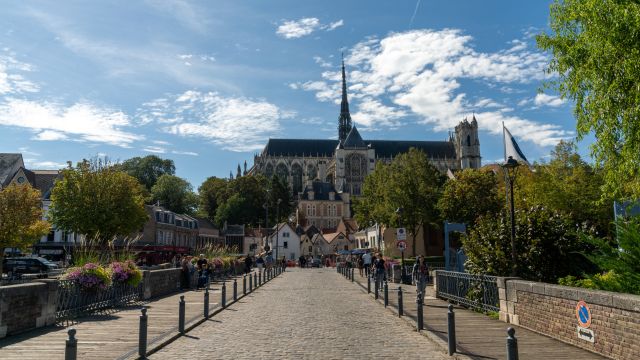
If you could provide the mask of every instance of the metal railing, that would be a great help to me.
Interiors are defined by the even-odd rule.
[[[480,275],[449,271],[437,270],[436,277],[437,297],[450,300],[462,305],[476,309],[486,311],[499,311],[499,300],[496,276]]]
[[[92,314],[107,309],[125,305],[140,300],[144,289],[142,281],[137,286],[133,286],[122,284],[116,284],[100,290],[94,291],[89,291],[82,289],[78,283],[72,280],[60,280],[58,287],[58,297],[56,313],[56,321],[70,320],[78,317]]]

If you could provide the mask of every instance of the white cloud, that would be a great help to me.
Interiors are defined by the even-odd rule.
[[[214,92],[189,91],[164,99],[160,99],[147,103],[139,112],[139,117],[145,121],[155,121],[160,124],[163,131],[180,136],[202,138],[210,141],[227,150],[236,151],[249,151],[258,150],[262,148],[266,139],[280,130],[280,120],[294,116],[289,112],[285,111],[264,100],[257,100],[241,97],[226,97]]]
[[[66,168],[68,164],[64,163],[61,163],[53,161],[37,161],[33,161],[28,163],[28,165],[26,164],[29,168],[38,170],[51,169],[59,169]]]
[[[83,141],[95,143],[103,143],[125,147],[129,147],[131,143],[144,138],[142,136],[123,130],[131,125],[129,117],[121,111],[101,107],[88,103],[78,103],[68,107],[63,105],[51,102],[39,102],[9,98],[4,102],[0,104],[0,126],[11,126],[29,129],[35,133],[34,140],[66,140]]]
[[[174,151],[176,150],[172,151],[172,154],[183,155],[194,156],[198,156],[199,154],[195,152],[187,151]]]
[[[16,59],[15,54],[10,51],[10,49],[5,48],[1,54],[0,52],[0,94],[10,94],[31,93],[39,91],[39,86],[32,82],[25,79],[22,73],[33,71],[33,68],[30,64],[22,62]]]
[[[166,153],[166,149],[156,146],[147,146],[142,149],[142,150],[146,152],[161,154],[162,154]]]
[[[566,101],[558,96],[543,94],[545,93],[538,93],[534,99],[534,104],[538,106],[543,106],[558,107],[563,105]]]
[[[276,34],[287,39],[300,38],[309,35],[315,31],[318,30],[332,31],[341,26],[345,23],[342,19],[329,24],[322,24],[318,18],[312,17],[307,18],[302,18],[298,20],[286,20],[281,23],[276,30]]]
[[[313,58],[316,63],[320,66],[326,68],[330,68],[333,66],[330,62],[326,61],[321,57],[319,56],[314,56]]]
[[[513,109],[493,99],[487,98],[471,101],[462,87],[462,81],[474,81],[495,86],[527,84],[548,78],[544,71],[548,59],[546,55],[528,49],[526,42],[519,40],[512,41],[506,49],[495,52],[480,52],[474,49],[471,37],[456,29],[432,30],[425,29],[391,34],[381,39],[371,37],[355,45],[347,54],[345,61],[348,66],[349,95],[351,99],[362,99],[351,103],[356,109],[355,121],[370,128],[392,128],[400,125],[403,117],[410,114],[418,117],[420,122],[433,126],[438,132],[452,129],[462,118],[475,111],[481,129],[496,134],[501,132],[502,121],[517,136],[544,146],[572,134],[559,126],[522,118],[509,114]],[[324,71],[322,81],[309,81],[297,84],[300,89],[314,92],[320,101],[339,102],[340,96],[339,84],[340,76],[338,71],[332,72]]]

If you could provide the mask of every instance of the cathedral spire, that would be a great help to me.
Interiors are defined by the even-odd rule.
[[[344,141],[352,128],[352,124],[347,96],[346,76],[344,63],[344,59],[342,56],[342,92],[341,109],[339,119],[339,124],[338,128],[339,132],[339,140]]]

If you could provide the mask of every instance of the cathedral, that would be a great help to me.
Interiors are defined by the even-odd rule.
[[[470,122],[465,119],[455,127],[455,132],[445,141],[364,140],[352,123],[347,96],[347,89],[344,62],[342,62],[342,95],[340,113],[338,120],[338,140],[306,139],[270,139],[262,152],[254,157],[254,163],[248,174],[262,174],[268,177],[275,175],[287,180],[294,196],[300,200],[313,183],[329,183],[336,193],[357,196],[361,194],[365,177],[373,171],[377,161],[390,162],[398,155],[406,152],[413,147],[425,152],[433,164],[444,173],[450,170],[481,167],[481,161],[477,122],[474,116]]]

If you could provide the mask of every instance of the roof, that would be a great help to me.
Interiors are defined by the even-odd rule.
[[[408,141],[386,140],[374,140],[368,141],[375,150],[376,157],[385,157],[387,158],[394,157],[400,154],[408,152],[411,147],[424,151],[429,158],[456,158],[456,153],[454,143],[449,141]]]
[[[348,237],[342,232],[335,232],[333,233],[328,233],[323,235],[323,239],[324,237],[328,243],[332,243],[334,240],[338,239],[341,234],[345,239],[349,240],[348,239]]]
[[[314,193],[314,200],[329,200],[329,193],[332,192],[334,193],[336,202],[342,200],[332,183],[327,182],[313,181],[310,187],[308,184],[303,191],[301,198],[303,200],[309,200],[308,192],[313,191]]]
[[[279,156],[283,155],[300,157],[307,156],[332,157],[339,140],[309,139],[269,139],[269,140],[263,152],[263,154],[271,156]]]
[[[60,176],[59,170],[33,170],[29,171],[33,174],[34,179],[32,183],[33,187],[37,189],[41,192],[43,198],[48,199],[52,188],[56,179]]]
[[[21,167],[24,168],[24,164],[22,154],[16,153],[0,153],[0,187],[6,187],[15,174]]]
[[[364,148],[367,146],[366,145],[358,131],[356,127],[354,125],[344,142],[343,146],[346,148]]]
[[[209,219],[202,217],[195,217],[198,223],[198,227],[202,229],[209,229],[218,230],[215,226]]]

